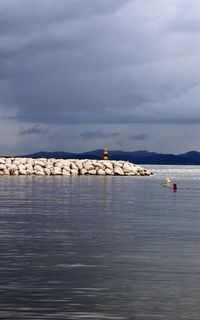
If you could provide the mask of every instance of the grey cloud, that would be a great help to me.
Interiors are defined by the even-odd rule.
[[[49,128],[43,128],[38,125],[35,125],[31,127],[26,129],[22,129],[19,133],[19,135],[23,136],[24,135],[47,135],[49,132]]]
[[[17,35],[26,34],[33,34],[34,31],[42,31],[51,25],[55,26],[57,24],[62,25],[62,23],[66,21],[70,23],[87,19],[91,19],[91,17],[106,14],[111,14],[126,4],[129,0],[103,0],[94,2],[93,0],[60,0],[56,2],[53,0],[29,0],[29,3],[25,0],[13,0],[11,3],[6,0],[2,0],[0,4],[1,8],[0,33],[8,35],[13,34]]]
[[[170,31],[173,31],[183,33],[195,33],[200,31],[200,25],[199,14],[200,6],[199,2],[195,0],[190,0],[192,1],[180,1],[179,5],[174,13],[174,14],[173,18],[169,20],[169,22],[168,26]]]
[[[200,24],[199,17],[195,19],[191,17],[189,19],[184,16],[185,17],[182,17],[181,21],[175,21],[171,24],[169,29],[172,31],[183,33],[187,33],[200,32]]]
[[[80,136],[85,140],[95,139],[108,138],[112,138],[120,135],[119,134],[118,132],[104,132],[103,130],[99,129],[97,130],[91,131],[87,131],[81,134]]]
[[[129,137],[130,139],[135,140],[144,140],[148,138],[148,134],[144,133],[140,133],[138,134],[131,134]]]
[[[176,125],[194,125],[200,123],[199,98],[200,69],[199,64],[200,45],[197,32],[181,32],[181,30],[198,30],[199,12],[199,4],[197,0],[185,1],[178,0],[162,2],[158,0],[134,0],[130,1],[120,0],[61,0],[57,1],[51,0],[28,0],[1,0],[0,8],[0,105],[14,114],[9,120],[28,129],[19,129],[21,137],[30,138],[37,132],[42,134],[42,128],[53,126],[63,126],[73,124],[112,124],[112,132],[94,130],[94,139],[86,138],[90,130],[84,132],[80,138],[79,146],[84,138],[91,143],[101,137],[115,140],[115,136],[119,131],[118,126],[132,124],[164,124],[176,127]],[[140,136],[133,139],[144,142],[152,142],[150,133],[146,140]],[[123,135],[130,136],[130,131]]]

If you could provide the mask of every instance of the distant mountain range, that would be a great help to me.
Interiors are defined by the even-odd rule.
[[[143,151],[109,151],[109,160],[121,160],[128,161],[132,162],[136,164],[156,164],[179,165],[200,165],[200,152],[195,151],[191,151],[186,153],[177,155],[171,154],[162,154],[153,152]],[[42,158],[52,158],[75,159],[103,159],[103,150],[94,150],[89,152],[79,153],[71,153],[60,151],[53,152],[49,152],[41,151],[37,153],[26,155],[23,157]]]

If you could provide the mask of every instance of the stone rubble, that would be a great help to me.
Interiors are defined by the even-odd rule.
[[[32,175],[41,176],[60,175],[65,176],[88,175],[98,175],[102,176],[107,175],[132,176],[148,176],[153,174],[152,172],[146,169],[132,163],[126,161],[104,160],[90,160],[86,159],[82,160],[76,159],[55,159],[39,158],[35,159],[31,158],[24,158],[14,157],[10,158],[0,157],[0,175]]]

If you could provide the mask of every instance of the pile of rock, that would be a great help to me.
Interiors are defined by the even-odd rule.
[[[60,159],[53,159],[39,158],[35,159],[31,158],[10,158],[0,157],[0,175],[37,175],[41,176],[58,175],[68,176],[75,175],[101,175],[142,176],[150,175],[153,173],[148,170],[141,167],[125,161],[96,160],[90,160],[66,159],[68,160]]]

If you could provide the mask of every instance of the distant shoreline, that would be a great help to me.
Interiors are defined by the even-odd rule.
[[[124,151],[116,150],[118,151],[108,150],[109,154],[109,160],[117,160],[128,161],[135,164],[144,165],[200,165],[200,152],[196,151],[190,151],[186,153],[174,155],[175,154],[164,154],[142,150],[136,151]],[[88,159],[99,160],[103,159],[103,149],[100,149],[82,153],[72,153],[61,151],[50,152],[42,151],[35,153],[21,156],[19,157],[36,158],[45,158],[50,159],[48,158],[67,159],[82,159],[80,160]]]

